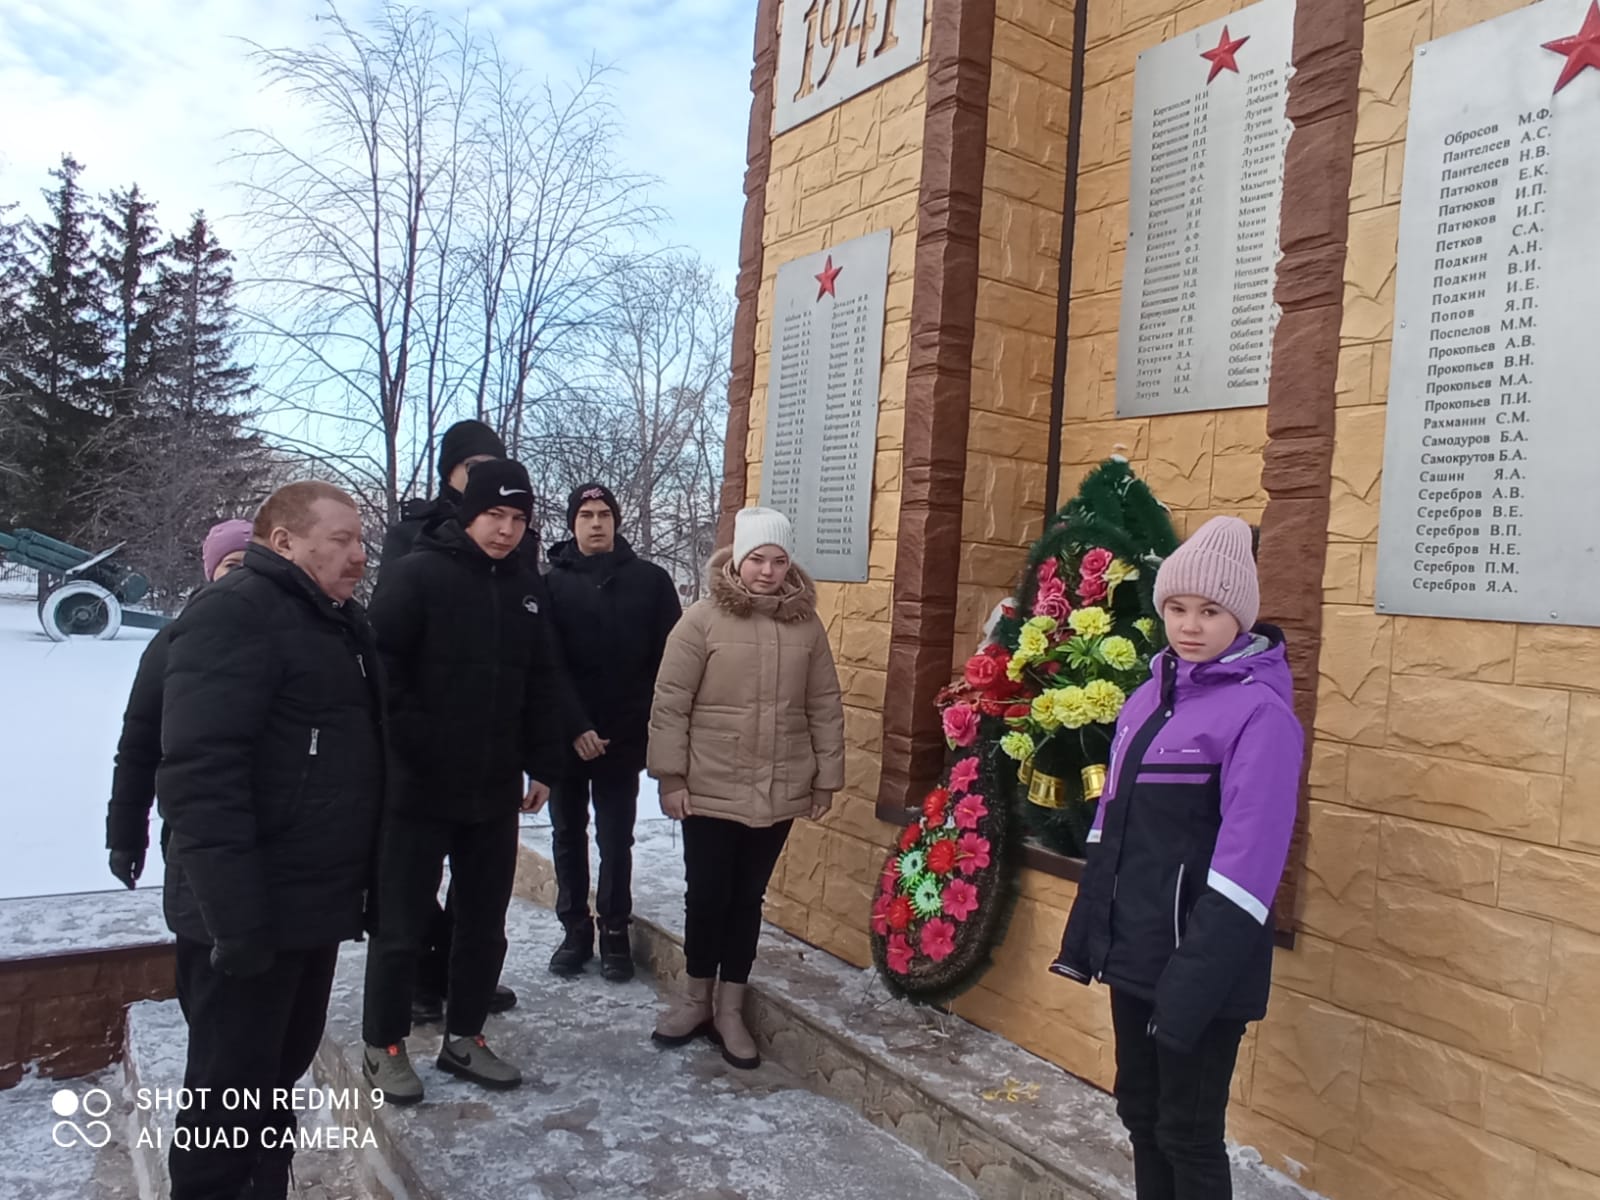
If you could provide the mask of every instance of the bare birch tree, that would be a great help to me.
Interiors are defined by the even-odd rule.
[[[244,185],[257,244],[250,311],[277,353],[261,374],[278,421],[298,417],[289,437],[322,449],[347,484],[380,501],[377,514],[392,521],[403,495],[431,482],[435,434],[449,420],[472,415],[488,420],[520,448],[527,408],[548,391],[551,357],[597,317],[597,300],[620,252],[654,216],[643,200],[644,179],[618,169],[612,153],[617,133],[603,71],[592,65],[569,85],[535,84],[508,64],[493,41],[420,9],[386,5],[368,25],[357,26],[328,5],[326,41],[309,48],[252,48],[263,77],[309,119],[309,132],[293,136],[247,130]]]

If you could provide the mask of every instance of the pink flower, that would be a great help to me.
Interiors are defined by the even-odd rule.
[[[883,869],[880,880],[881,887],[884,892],[893,894],[899,879],[899,866],[897,856],[891,855],[888,859]]]
[[[1106,571],[1114,560],[1114,556],[1111,551],[1103,548],[1095,548],[1085,554],[1080,564],[1081,574],[1086,580],[1092,578],[1103,577]]]
[[[958,841],[958,868],[963,875],[970,875],[989,866],[991,862],[990,854],[991,846],[988,840],[975,832],[969,832],[961,835]]]
[[[977,740],[979,729],[979,716],[975,708],[969,705],[962,704],[952,706],[944,711],[942,720],[945,736],[955,747],[970,747]]]
[[[1035,605],[1035,615],[1051,617],[1058,621],[1065,621],[1071,614],[1073,608],[1064,593],[1039,599]]]
[[[989,814],[983,795],[969,794],[962,797],[957,804],[955,816],[957,828],[964,830],[975,830],[980,820]]]
[[[881,893],[874,902],[871,919],[873,932],[879,936],[885,936],[889,933],[888,914],[888,909],[894,898],[891,894]]]
[[[1052,556],[1040,565],[1037,572],[1037,579],[1042,586],[1058,579],[1058,560]]]
[[[950,881],[942,892],[943,911],[957,921],[964,921],[978,906],[978,889],[968,881],[957,878]]]
[[[968,792],[977,779],[979,771],[979,761],[977,755],[961,758],[951,769],[949,783],[950,794],[957,794]]]
[[[1105,599],[1107,595],[1107,584],[1104,576],[1096,576],[1091,578],[1086,576],[1082,581],[1079,588],[1079,596],[1086,605],[1094,605]]]
[[[886,958],[889,969],[898,974],[906,974],[909,970],[914,952],[905,935],[897,933],[889,937],[886,948]]]
[[[951,922],[936,918],[929,921],[923,926],[920,936],[920,947],[923,953],[934,962],[939,962],[950,956],[954,949],[955,926]]]

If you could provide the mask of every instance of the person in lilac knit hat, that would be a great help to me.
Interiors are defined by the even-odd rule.
[[[122,731],[115,756],[107,820],[107,845],[110,871],[125,887],[134,888],[142,874],[147,854],[149,815],[155,799],[155,774],[161,759],[161,718],[170,624],[152,637],[140,659],[124,715]],[[211,526],[200,547],[206,584],[224,577],[242,562],[252,534],[252,523],[246,520],[225,520]]]
[[[1120,715],[1106,783],[1090,833],[1086,867],[1052,972],[1081,983],[1101,981],[1110,988],[1116,1055],[1115,1097],[1132,1142],[1138,1200],[1229,1200],[1232,1190],[1224,1137],[1231,1080],[1245,1025],[1266,1015],[1273,950],[1272,904],[1283,872],[1295,821],[1304,747],[1281,630],[1259,622],[1260,594],[1249,525],[1234,517],[1217,517],[1203,524],[1160,568],[1154,593],[1169,645],[1152,663],[1152,678],[1130,697]]]

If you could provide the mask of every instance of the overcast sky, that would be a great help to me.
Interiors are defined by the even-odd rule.
[[[158,214],[168,229],[182,225],[193,210],[203,208],[231,234],[228,216],[239,209],[227,161],[231,131],[256,126],[292,133],[294,114],[262,97],[239,38],[274,46],[308,44],[319,37],[317,0],[0,0],[0,201],[21,200],[33,211],[47,171],[66,150],[86,165],[85,186],[95,194],[135,182],[159,204]],[[611,81],[626,134],[624,154],[628,167],[661,180],[651,197],[668,214],[660,240],[700,253],[731,286],[737,264],[754,0],[503,0],[492,5],[433,0],[422,5],[493,32],[513,62],[537,77],[569,78],[593,57],[617,70]],[[354,20],[376,8],[375,0],[345,0],[339,10]]]

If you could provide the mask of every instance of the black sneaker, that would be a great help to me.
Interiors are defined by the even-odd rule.
[[[489,1001],[488,1010],[489,1014],[498,1014],[503,1013],[515,1007],[517,1003],[516,993],[511,989],[503,985],[497,985]]]
[[[594,958],[594,929],[592,925],[587,924],[567,928],[563,942],[550,959],[549,969],[551,973],[561,976],[572,976],[582,973],[584,965]]]
[[[599,937],[601,972],[604,979],[615,982],[631,980],[635,973],[628,930],[625,926],[616,930],[601,930]]]
[[[411,1019],[413,1025],[437,1024],[443,1021],[444,1013],[444,997],[435,994],[418,992],[414,994],[411,1006]]]

